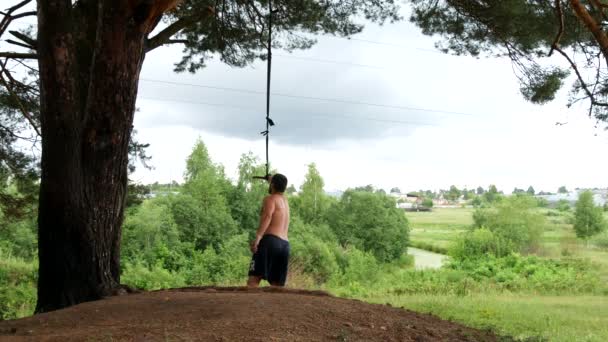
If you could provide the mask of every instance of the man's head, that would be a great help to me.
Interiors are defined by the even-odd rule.
[[[270,194],[275,193],[284,193],[287,187],[288,182],[286,177],[283,175],[278,173],[270,177],[270,181],[269,192]]]

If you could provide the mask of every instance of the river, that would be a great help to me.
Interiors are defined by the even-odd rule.
[[[436,253],[412,247],[408,247],[408,254],[414,256],[415,260],[414,264],[416,269],[437,269],[441,267],[447,257],[446,255]]]

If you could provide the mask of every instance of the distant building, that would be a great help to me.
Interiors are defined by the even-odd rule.
[[[536,197],[545,199],[549,204],[553,204],[558,202],[562,200],[566,200],[573,205],[578,201],[578,198],[581,192],[588,190],[586,189],[576,189],[575,191],[571,191],[567,193],[558,194],[542,195],[534,196]],[[595,189],[590,191],[594,194],[593,198],[596,205],[602,206],[608,202],[608,189]]]

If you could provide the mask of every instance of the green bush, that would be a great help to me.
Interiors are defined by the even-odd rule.
[[[121,260],[123,264],[130,263],[140,263],[148,267],[159,265],[166,270],[176,271],[185,266],[189,258],[185,251],[192,250],[191,244],[185,244],[180,241],[179,231],[169,208],[162,202],[158,200],[148,200],[143,203],[127,217],[123,226]]]
[[[606,229],[606,222],[602,208],[596,206],[594,202],[593,193],[589,191],[586,191],[581,193],[575,207],[574,220],[574,227],[577,237],[584,239],[588,239]]]
[[[502,200],[492,208],[480,208],[475,211],[473,215],[474,224],[473,229],[485,228],[489,229],[501,242],[506,243],[501,245],[511,247],[513,251],[524,252],[531,251],[538,247],[542,233],[546,225],[546,218],[535,208],[537,208],[535,199],[529,196],[511,196]]]
[[[565,212],[571,210],[569,201],[565,200],[566,199],[562,199],[558,201],[556,205],[556,209],[561,212]]]
[[[377,283],[379,275],[381,275],[379,263],[371,253],[362,251],[355,248],[347,248],[340,257],[343,263],[342,271],[334,276],[327,285],[330,289],[339,295],[358,296],[364,294]]]
[[[35,308],[37,295],[36,289],[37,275],[37,264],[33,262],[28,262],[22,259],[7,256],[0,248],[0,320],[13,319],[32,315]]]
[[[502,258],[490,257],[485,259],[453,261],[446,266],[448,269],[463,271],[477,282],[485,283],[498,290],[507,290],[517,292],[534,292],[544,294],[605,294],[608,290],[606,284],[602,282],[599,274],[595,271],[596,267],[591,262],[579,259],[565,258],[558,260],[543,259],[535,256],[522,256],[515,253]]]
[[[304,223],[299,217],[293,216],[290,224],[291,258],[290,264],[298,265],[299,270],[308,275],[312,276],[317,284],[321,284],[329,280],[330,277],[338,272],[340,268],[338,262],[339,248],[336,236],[328,226],[324,224],[316,225]]]
[[[150,267],[140,264],[131,264],[127,263],[124,268],[121,278],[121,282],[136,288],[147,290],[155,290],[168,288],[183,287],[186,283],[184,277],[177,272],[173,272],[165,269],[160,265],[154,265]]]
[[[354,246],[361,250],[373,253],[378,261],[387,262],[398,259],[406,250],[409,240],[409,224],[403,211],[396,208],[396,203],[394,199],[380,192],[372,192],[348,190],[343,195],[340,201],[331,207],[328,214],[330,226],[342,246]]]
[[[249,250],[247,234],[241,234],[233,237],[228,240],[220,247],[219,252],[210,247],[203,252],[196,252],[191,266],[185,273],[186,283],[191,286],[214,285],[234,285],[238,284],[243,285],[247,278],[248,267],[251,257]]]
[[[608,250],[608,232],[603,232],[605,233],[600,234],[593,238],[592,243],[597,247]]]
[[[506,239],[486,228],[480,228],[464,233],[453,245],[449,250],[449,255],[456,260],[462,260],[483,258],[489,256],[503,257],[512,253],[515,249],[513,243],[508,239]]]
[[[7,222],[2,222],[2,218],[0,218],[0,246],[4,252],[12,256],[29,260],[37,257],[37,230],[36,221],[33,219],[26,219],[21,221]]]
[[[432,208],[434,204],[432,199],[430,198],[425,198],[421,203],[423,207],[428,208]]]

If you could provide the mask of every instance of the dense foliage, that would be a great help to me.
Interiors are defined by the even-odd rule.
[[[528,252],[537,248],[546,223],[545,216],[537,211],[538,202],[532,197],[525,195],[514,195],[501,201],[491,208],[479,208],[473,213],[474,225],[471,230],[454,246],[453,256],[458,259],[462,259],[482,256],[486,254],[497,256],[504,256],[514,252]]]
[[[579,238],[587,239],[601,232],[606,229],[606,221],[603,214],[603,209],[594,203],[593,193],[589,191],[584,191],[579,196],[579,198],[576,204],[574,216],[574,230]]]
[[[323,180],[315,165],[310,163],[303,185],[289,195],[292,217],[290,226],[291,256],[289,286],[308,288],[324,288],[338,295],[368,298],[379,295],[464,295],[476,293],[500,293],[504,292],[558,294],[565,293],[588,294],[606,294],[606,288],[590,262],[572,259],[550,260],[525,255],[535,249],[540,234],[547,224],[536,200],[526,194],[504,197],[493,187],[481,193],[495,196],[492,203],[485,201],[474,213],[474,225],[449,248],[436,249],[444,254],[448,250],[452,260],[441,269],[420,271],[412,268],[413,258],[405,253],[409,239],[410,224],[392,197],[369,186],[348,190],[338,199],[327,196],[323,189]],[[137,200],[128,208],[122,234],[122,283],[145,289],[206,285],[243,285],[251,255],[247,246],[258,224],[261,200],[267,193],[267,184],[252,179],[253,175],[263,174],[264,166],[251,153],[242,155],[238,168],[238,178],[232,181],[226,177],[223,167],[213,162],[204,144],[198,141],[186,163],[185,183],[181,184],[151,185],[149,195],[135,195]],[[13,318],[31,314],[36,301],[37,253],[35,221],[31,216],[19,219],[0,217],[0,318]],[[597,247],[606,248],[605,235],[599,235],[591,242]],[[431,250],[436,247],[418,242],[412,245]]]

